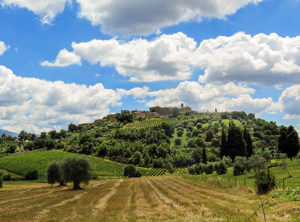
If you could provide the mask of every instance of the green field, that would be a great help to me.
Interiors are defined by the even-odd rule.
[[[39,179],[41,181],[45,181],[47,168],[51,162],[55,161],[60,162],[64,159],[68,157],[73,156],[83,157],[87,159],[91,164],[92,168],[92,175],[99,177],[122,177],[125,165],[100,158],[78,154],[76,154],[55,150],[51,151],[37,151],[8,156],[6,157],[0,158],[0,169],[5,173],[3,174],[11,173],[23,176],[30,170],[35,169],[38,171]],[[138,168],[138,169],[142,174],[144,176],[156,176],[165,174],[166,170],[162,169]]]
[[[150,118],[152,119],[148,119],[140,121],[135,121],[132,123],[127,124],[122,128],[146,128],[155,127],[161,125],[163,122],[168,124],[175,125],[179,122],[177,119],[173,118]]]
[[[278,166],[270,168],[270,172],[275,176],[277,186],[280,188],[286,187],[293,188],[300,188],[300,160],[294,160],[292,161],[288,160],[288,166],[287,168],[292,177],[284,180],[284,182],[283,183],[283,179],[288,177],[288,172],[280,167]],[[244,175],[234,176],[233,173],[233,167],[232,167],[230,168],[229,168],[227,173],[223,175],[219,175],[215,172],[212,174],[195,175],[194,177],[199,179],[200,180],[218,179],[223,179],[225,180],[234,186],[248,186],[252,188],[256,187],[255,186],[255,180],[254,178],[255,174],[252,170],[250,173],[245,173]]]

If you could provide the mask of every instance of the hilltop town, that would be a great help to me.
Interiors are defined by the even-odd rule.
[[[172,110],[177,109],[179,114],[181,115],[185,115],[187,113],[196,113],[196,111],[193,111],[190,107],[186,106],[185,107],[183,103],[181,103],[180,108],[174,107],[162,107],[158,106],[152,107],[149,108],[149,111],[143,111],[135,110],[131,111],[134,120],[138,120],[150,118],[165,118],[169,116],[171,114]],[[117,116],[120,114],[118,113],[114,113],[116,114],[112,114],[108,115],[102,119],[112,122],[117,120]]]

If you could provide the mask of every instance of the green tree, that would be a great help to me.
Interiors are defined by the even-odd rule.
[[[50,164],[47,170],[47,180],[49,184],[54,184],[56,182],[60,183],[60,186],[66,185],[65,184],[62,178],[60,170],[60,165],[58,163],[54,162]]]
[[[278,150],[283,153],[286,153],[289,158],[291,159],[295,156],[296,156],[299,151],[299,139],[297,131],[292,127],[294,126],[289,126],[288,128],[283,126],[280,130],[280,136],[278,140]]]
[[[221,158],[225,156],[228,156],[227,145],[227,140],[224,128],[222,130],[221,142],[220,151]]]
[[[253,151],[252,140],[249,132],[245,126],[244,131],[244,139],[246,143],[247,158],[251,157],[253,155]]]
[[[210,142],[212,140],[213,136],[213,133],[210,129],[208,132],[207,130],[206,137],[205,141],[207,142]]]
[[[129,177],[129,178],[132,177],[141,177],[140,171],[139,173],[134,165],[127,165],[124,169],[124,176]]]
[[[246,156],[246,149],[245,144],[241,130],[232,122],[230,122],[228,132],[227,142],[228,152],[229,156],[234,160],[236,156]]]
[[[80,183],[88,183],[90,179],[90,172],[91,168],[90,164],[87,160],[83,158],[73,157],[69,157],[64,160],[61,166],[61,170],[63,179],[66,182],[73,182],[73,190],[80,189]]]
[[[132,156],[129,161],[131,163],[135,165],[136,165],[140,164],[142,159],[142,155],[141,152],[137,151],[132,155]]]
[[[133,122],[133,116],[131,112],[127,110],[122,110],[120,115],[119,113],[116,118],[117,120],[118,121],[125,124]]]
[[[180,112],[178,108],[172,108],[170,114],[172,118],[177,118],[179,116]]]
[[[207,156],[205,147],[203,147],[202,154],[202,161],[205,165],[207,162]]]

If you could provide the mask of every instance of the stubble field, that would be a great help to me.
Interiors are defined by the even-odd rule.
[[[0,221],[81,221],[203,221],[264,221],[259,199],[253,190],[243,187],[232,188],[226,185],[226,181],[197,181],[185,176],[164,176],[133,179],[124,179],[93,181],[78,191],[73,191],[71,185],[67,187],[57,187],[44,184],[27,184],[15,185],[11,184],[5,185],[0,191]],[[300,217],[300,207],[298,202],[283,202],[270,198],[265,204],[267,221],[298,221]],[[269,196],[262,196],[264,200]]]

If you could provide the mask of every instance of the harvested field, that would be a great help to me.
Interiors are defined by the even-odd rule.
[[[71,186],[65,187],[52,187],[45,184],[5,185],[0,191],[0,221],[6,222],[13,221],[115,221],[263,221],[263,212],[259,209],[260,203],[259,199],[253,191],[245,188],[232,188],[224,186],[216,186],[212,183],[195,181],[187,177],[175,176],[164,176],[162,177],[156,177],[93,181],[89,185],[83,186],[83,190],[73,191]],[[266,203],[266,213],[267,221],[296,221],[300,216],[300,208],[299,203],[293,202],[284,203],[273,200]]]

